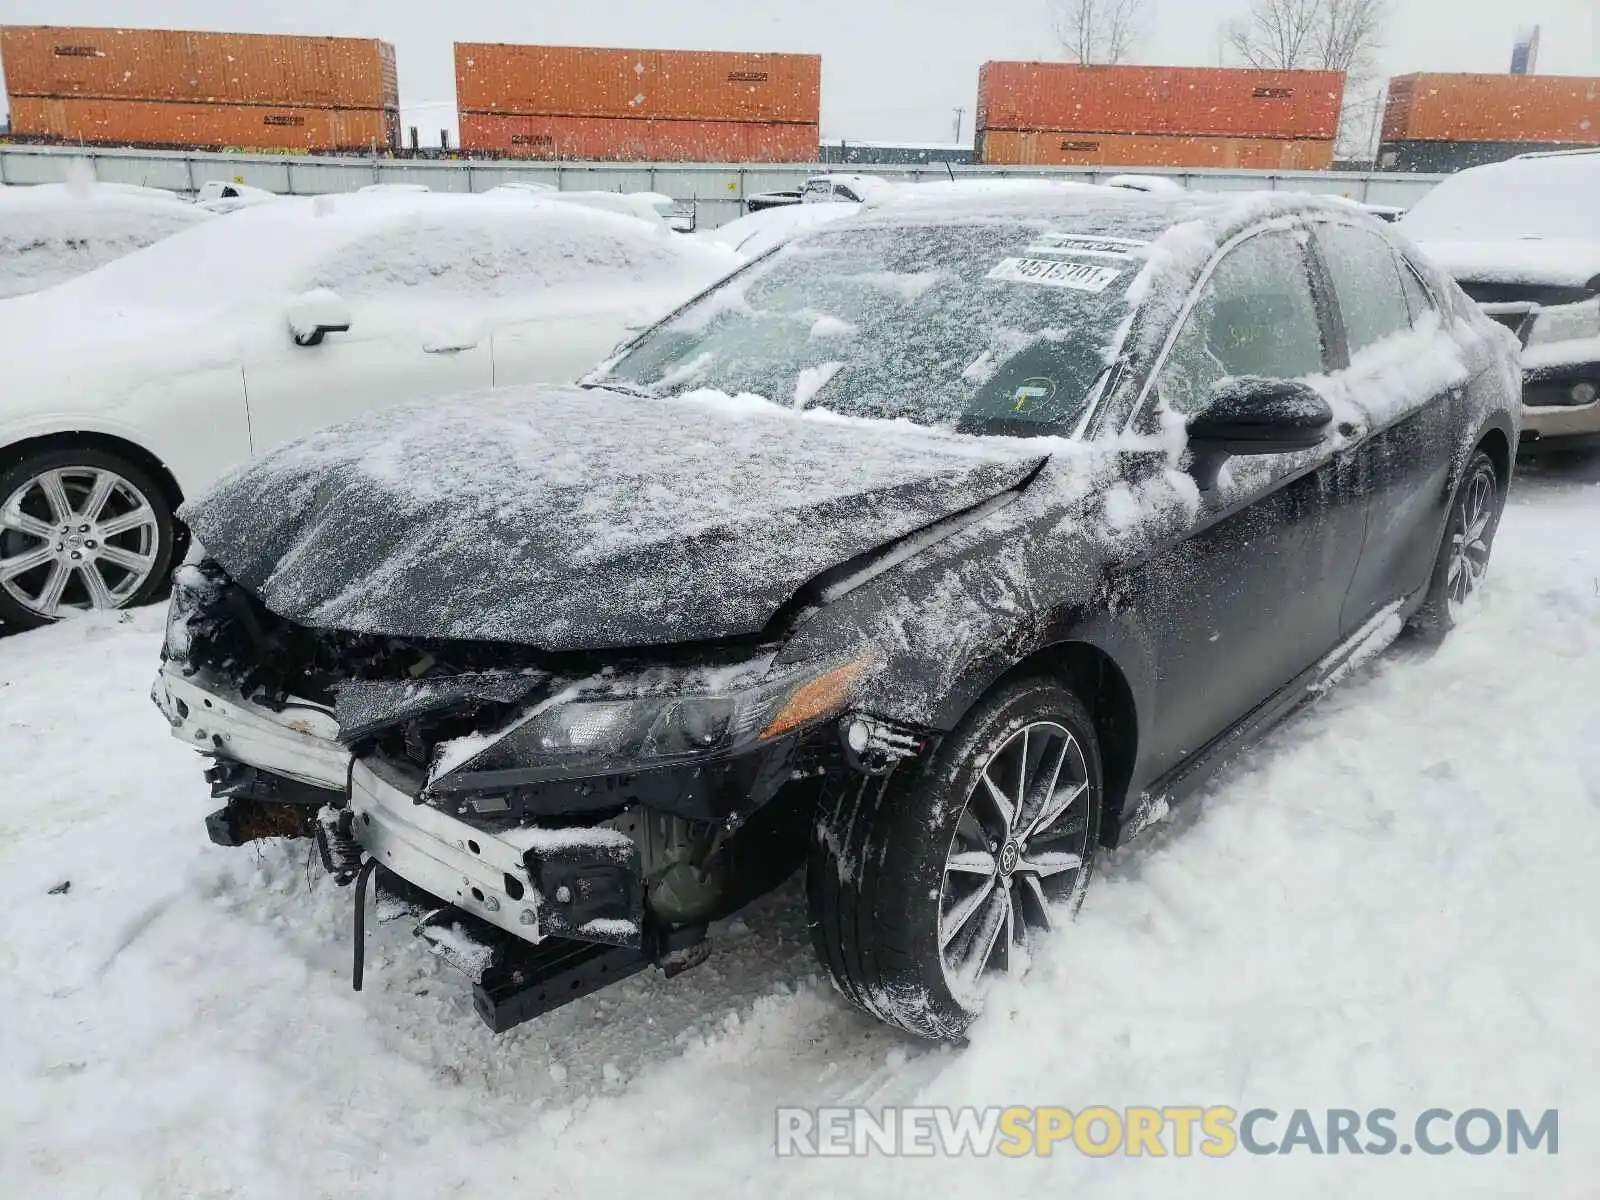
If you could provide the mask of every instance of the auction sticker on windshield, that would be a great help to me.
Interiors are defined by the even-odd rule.
[[[1067,288],[1094,293],[1102,292],[1122,273],[1117,267],[1053,260],[1029,258],[1004,258],[987,274],[990,280],[1015,282]]]
[[[1122,259],[1131,257],[1151,243],[1144,241],[1106,236],[1093,236],[1051,231],[1039,234],[1033,244],[1025,248],[1028,254],[1057,254]]]

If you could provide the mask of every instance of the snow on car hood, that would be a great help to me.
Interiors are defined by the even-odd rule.
[[[1472,283],[1497,283],[1581,287],[1600,276],[1600,241],[1553,238],[1509,238],[1477,241],[1425,241],[1418,243],[1426,255],[1457,280]]]
[[[750,397],[646,399],[595,389],[522,387],[392,410],[320,432],[235,472],[181,513],[209,554],[278,615],[304,625],[386,636],[503,641],[554,650],[607,649],[710,639],[757,632],[817,574],[1018,485],[1046,456],[1024,441],[962,437],[900,422],[867,421],[793,412]]]

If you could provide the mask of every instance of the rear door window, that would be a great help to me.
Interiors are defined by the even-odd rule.
[[[1322,224],[1317,226],[1317,237],[1332,280],[1343,319],[1350,353],[1354,354],[1393,335],[1411,329],[1412,319],[1394,250],[1384,238],[1370,231],[1339,224]]]

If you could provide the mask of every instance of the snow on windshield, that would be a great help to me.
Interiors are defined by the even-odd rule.
[[[1600,154],[1513,160],[1465,171],[1441,182],[1413,207],[1399,223],[1406,235],[1419,241],[1541,238],[1552,239],[1600,240],[1600,209],[1579,197],[1593,197],[1600,189]]]
[[[706,387],[855,416],[904,419],[977,431],[1019,434],[1069,432],[1105,367],[1107,351],[1125,314],[1127,289],[1140,272],[1139,240],[1109,241],[1042,218],[858,225],[818,231],[752,268],[735,283],[646,337],[612,369],[611,380],[666,395]]]

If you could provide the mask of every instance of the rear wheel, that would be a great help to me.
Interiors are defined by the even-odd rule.
[[[1074,694],[1053,680],[1031,679],[1007,684],[976,708],[928,761],[904,765],[886,779],[863,780],[821,811],[807,873],[814,945],[841,992],[864,1010],[921,1037],[958,1038],[980,1010],[985,987],[998,975],[1016,975],[1026,967],[1030,948],[1080,902],[1091,873],[1102,801],[1101,759],[1088,712]]]
[[[0,472],[0,620],[20,628],[36,627],[85,611],[126,607],[153,599],[165,585],[173,554],[175,525],[171,507],[161,490],[143,469],[116,455],[90,448],[41,451]]]
[[[1494,538],[1503,506],[1503,497],[1493,460],[1481,450],[1475,454],[1457,490],[1448,518],[1448,523],[1425,600],[1412,622],[1414,630],[1431,641],[1442,640],[1460,621],[1474,601],[1486,575]]]

